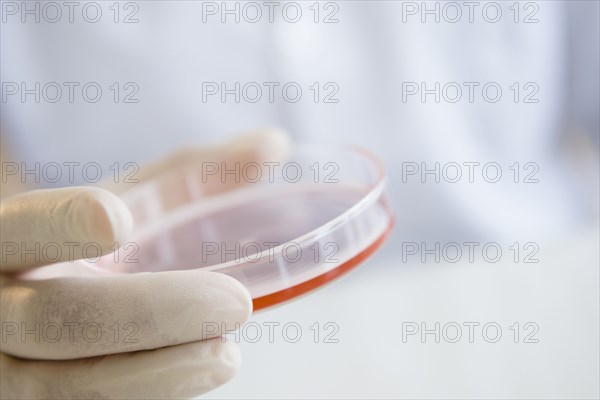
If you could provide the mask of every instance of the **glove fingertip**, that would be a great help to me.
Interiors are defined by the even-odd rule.
[[[129,238],[134,226],[132,214],[124,202],[115,195],[106,190],[97,188],[87,188],[87,190],[78,193],[76,212],[77,218],[80,222],[79,226],[86,240],[98,243],[104,251],[116,243],[120,246]]]
[[[241,352],[238,344],[231,340],[222,338],[223,339],[212,339],[216,348],[215,351],[215,356],[217,360],[214,365],[213,371],[214,387],[220,386],[231,380],[235,375],[241,366]]]
[[[285,130],[278,128],[265,128],[259,130],[238,136],[228,146],[230,151],[237,153],[243,153],[250,152],[254,154],[254,161],[269,161],[273,162],[280,161],[286,158],[290,152],[292,147],[292,141],[290,136]]]

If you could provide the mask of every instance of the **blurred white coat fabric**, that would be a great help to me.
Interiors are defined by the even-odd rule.
[[[4,13],[2,27],[2,82],[26,83],[28,89],[54,81],[64,88],[61,101],[36,103],[33,95],[8,95],[2,104],[4,131],[18,155],[27,162],[95,161],[109,166],[109,162],[146,162],[188,143],[212,141],[261,126],[280,126],[290,131],[297,140],[361,144],[373,150],[386,162],[401,224],[426,233],[449,226],[454,237],[457,226],[471,233],[513,236],[516,222],[523,234],[544,235],[579,224],[594,212],[585,186],[564,150],[570,133],[583,131],[598,140],[598,23],[596,2],[536,2],[534,7],[520,3],[518,18],[508,2],[500,3],[501,18],[493,24],[495,8],[484,2],[472,9],[461,5],[461,19],[453,24],[454,11],[443,3],[343,1],[335,8],[320,6],[319,20],[338,19],[337,23],[315,23],[310,3],[300,2],[303,17],[294,24],[282,18],[285,2],[273,10],[273,23],[269,23],[267,7],[258,23],[245,22],[252,9],[238,17],[221,11],[235,9],[235,3],[170,1],[139,2],[136,10],[121,4],[119,22],[132,14],[138,23],[115,23],[110,3],[101,3],[102,19],[91,24],[82,17],[85,3],[73,11],[73,23],[68,22],[68,9],[62,6],[63,17],[56,23],[47,22],[54,14],[40,6],[40,23],[34,23],[35,14],[25,14],[19,2],[15,15]],[[464,167],[461,182],[423,185],[418,174],[402,180],[402,162],[427,163],[427,168],[454,162]],[[219,95],[202,97],[205,82],[223,83],[231,90],[235,84],[279,82],[272,104],[264,87],[262,100],[252,103],[228,94],[224,103]],[[463,87],[460,102],[436,101],[431,93],[423,104],[419,95],[402,97],[405,82],[425,83],[427,90],[451,82]],[[476,184],[467,183],[465,162],[499,163],[505,176],[497,184],[484,182],[478,166]],[[509,167],[515,163],[537,163],[539,184],[514,185]],[[82,88],[88,82],[98,83],[104,92],[97,104],[83,101]],[[302,98],[295,104],[283,99],[280,88],[291,81],[303,88]],[[481,90],[486,83],[497,84],[503,92],[497,103],[485,101]],[[339,103],[322,102],[335,87],[322,88],[329,81],[340,89],[333,96]],[[66,82],[77,82],[73,103],[69,103]],[[319,102],[315,104],[310,86],[317,81],[320,86]],[[117,82],[120,87],[119,102],[115,104],[110,86]],[[471,104],[465,82],[477,82]],[[519,101],[514,103],[514,81],[520,85]],[[122,103],[128,93],[139,103]],[[207,3],[215,5],[220,11],[213,16]],[[529,93],[537,103],[522,103]],[[138,90],[123,87],[128,81],[136,84]],[[437,7],[440,16],[425,11]],[[85,11],[93,18],[95,7]]]

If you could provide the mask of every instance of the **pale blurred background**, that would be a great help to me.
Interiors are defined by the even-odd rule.
[[[472,9],[460,2],[351,1],[279,3],[269,23],[268,8],[258,1],[263,17],[253,23],[254,11],[239,2],[240,22],[220,8],[236,9],[236,2],[153,1],[121,3],[116,23],[110,2],[99,2],[104,17],[92,24],[76,13],[74,22],[21,21],[21,14],[3,13],[1,42],[2,114],[2,145],[6,158],[29,163],[98,162],[106,170],[114,163],[145,163],[190,143],[216,143],[244,131],[266,126],[282,126],[297,141],[358,144],[368,148],[384,160],[390,177],[389,186],[397,218],[394,232],[382,250],[351,275],[317,293],[253,317],[266,335],[269,322],[296,322],[305,332],[299,343],[287,343],[279,333],[272,344],[264,337],[255,344],[242,339],[244,365],[232,382],[207,396],[217,398],[340,398],[419,397],[597,398],[599,394],[599,262],[598,257],[599,9],[597,1],[478,2]],[[499,242],[505,254],[499,263],[488,263],[479,254],[474,262],[444,263],[423,262],[415,255],[403,261],[402,246],[408,242],[425,242],[431,247],[437,242]],[[504,175],[499,183],[488,183],[477,174],[475,182],[422,182],[419,175],[403,180],[405,162],[433,163],[498,162]],[[301,100],[291,104],[280,95],[254,103],[213,96],[202,99],[205,82],[248,83],[296,83],[304,90]],[[7,82],[45,83],[94,82],[103,87],[103,96],[96,104],[83,101],[80,89],[72,103],[64,98],[55,103],[7,94]],[[403,344],[402,327],[411,322],[443,325],[453,322],[463,326],[463,338],[456,343],[413,335]],[[462,98],[454,104],[443,97],[436,103],[435,95],[403,97],[403,90],[411,81],[428,87],[454,82],[463,88]],[[504,330],[498,343],[487,343],[476,328],[473,344],[466,339],[465,322],[496,323]],[[313,343],[313,323],[336,323],[338,343]],[[498,102],[486,101],[480,89],[490,81],[503,90]],[[537,263],[523,263],[524,243],[538,245]],[[523,343],[528,321],[538,326],[537,343]],[[537,183],[523,183],[525,163],[535,163]],[[123,103],[129,82],[135,83],[137,103]],[[303,15],[293,24],[281,16],[283,8],[290,7],[288,18],[299,8]],[[510,166],[520,162],[520,181],[515,184]],[[464,82],[478,83],[471,103]],[[509,247],[517,241],[522,249],[517,263]],[[118,82],[121,92],[116,104],[110,86]],[[40,182],[40,187],[63,186],[69,182]],[[333,83],[335,104],[324,102]],[[514,343],[513,323],[519,322],[519,343]],[[317,103],[310,88],[317,81],[320,91]],[[122,23],[128,14],[138,23]]]

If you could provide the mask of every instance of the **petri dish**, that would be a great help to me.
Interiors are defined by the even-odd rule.
[[[137,185],[120,195],[132,212],[136,228],[130,242],[124,246],[118,257],[110,254],[99,259],[94,267],[108,273],[134,273],[173,270],[202,269],[227,274],[244,284],[251,294],[255,311],[288,301],[331,282],[356,267],[380,247],[390,232],[394,219],[386,187],[386,176],[382,163],[368,151],[357,147],[328,147],[312,145],[297,145],[287,156],[275,161],[239,164],[199,163]]]

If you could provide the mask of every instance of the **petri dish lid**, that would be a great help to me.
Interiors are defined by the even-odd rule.
[[[393,215],[386,189],[386,177],[382,163],[368,151],[357,147],[329,147],[312,145],[297,145],[284,159],[266,162],[235,163],[198,163],[139,184],[120,195],[132,212],[136,226],[133,236],[119,260],[109,254],[96,262],[95,268],[110,273],[131,273],[194,269],[198,268],[227,274],[244,284],[251,294],[255,311],[284,302],[323,286],[357,266],[380,247],[391,230],[393,223]]]

